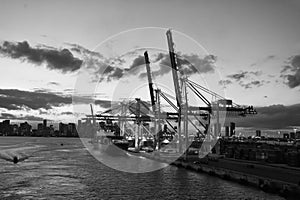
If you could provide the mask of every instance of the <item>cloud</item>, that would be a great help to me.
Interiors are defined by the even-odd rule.
[[[239,81],[245,78],[247,77],[245,76],[249,73],[245,71],[241,71],[241,72],[229,75],[227,77],[236,81]]]
[[[257,81],[252,81],[248,83],[244,84],[243,82],[239,83],[240,85],[246,89],[252,88],[254,86],[258,87],[262,86],[265,82],[266,81],[262,81],[256,80]]]
[[[135,58],[127,71],[131,74],[136,74],[140,72],[141,70],[141,65],[145,66],[143,65],[145,65],[145,60],[144,56],[139,55],[137,58]]]
[[[21,120],[36,121],[42,121],[44,118],[39,117],[31,115],[21,116],[14,115],[9,113],[1,113],[0,116],[1,119],[6,119],[17,120]]]
[[[245,119],[246,118],[238,118],[234,121],[237,123],[237,126],[244,127],[262,128],[279,129],[289,128],[295,126],[299,126],[300,124],[300,104],[296,104],[287,106],[283,105],[274,105],[263,107],[254,108],[257,110],[258,114],[256,115],[250,116]]]
[[[113,67],[109,65],[105,68],[105,69],[101,77],[103,81],[105,79],[107,80],[105,81],[117,80],[123,77],[124,73],[124,70],[118,67]]]
[[[218,83],[218,84],[223,86],[226,87],[228,85],[232,84],[232,81],[230,80],[220,80]]]
[[[226,76],[229,78],[233,80],[238,82],[239,81],[243,80],[244,79],[251,78],[249,77],[254,76],[256,77],[262,75],[262,71],[240,71],[240,72],[228,75]]]
[[[179,57],[179,62],[182,68],[183,69],[179,69],[183,74],[187,75],[191,75],[195,73],[205,73],[214,72],[214,63],[215,63],[217,59],[216,56],[212,55],[208,55],[203,58],[203,59],[198,56],[199,55],[193,54],[190,55],[184,54],[183,55]]]
[[[61,96],[57,94],[52,93],[25,91],[13,89],[0,89],[0,106],[1,108],[5,108],[9,110],[21,110],[25,108],[28,108],[36,110],[42,108],[46,109],[50,109],[54,106],[61,106],[67,104],[71,104],[73,99],[69,96]]]
[[[283,68],[280,73],[284,73],[288,71],[292,71],[293,69],[291,66],[287,65],[282,67]]]
[[[274,55],[270,55],[262,59],[257,61],[257,62],[251,64],[250,67],[259,66],[260,66],[268,62],[277,58],[278,57]]]
[[[294,88],[299,86],[300,84],[300,70],[296,70],[298,71],[294,74],[292,75],[287,75],[286,77],[288,82],[287,84],[290,88]]]
[[[66,112],[62,112],[59,114],[64,115],[73,115],[73,112],[68,111]]]
[[[177,53],[177,59],[179,70],[182,74],[187,75],[191,75],[199,73],[205,73],[214,72],[214,64],[217,60],[216,56],[212,55],[208,55],[203,58],[202,59],[199,55],[193,54],[183,54],[179,53],[178,55]],[[152,62],[154,63],[158,63],[159,65],[159,69],[152,71],[153,76],[160,76],[164,75],[168,73],[172,70],[169,54],[162,53],[158,53]],[[138,77],[143,78],[147,76],[147,74],[145,73],[141,73]]]
[[[2,113],[1,112],[0,117],[6,119],[11,119],[16,117],[12,114],[8,113]]]
[[[286,81],[286,86],[287,84],[290,88],[294,88],[299,86],[300,84],[300,55],[295,55],[297,56],[292,56],[288,62],[288,65],[284,66],[281,72],[281,77],[283,77]]]
[[[95,100],[95,104],[101,106],[103,108],[111,108],[112,104],[113,103],[109,100]]]
[[[103,58],[103,54],[102,56],[99,52],[92,51],[82,46],[77,44],[67,43],[66,44],[70,46],[71,46],[71,50],[78,53],[82,55],[88,56],[92,56],[96,57]]]
[[[73,55],[67,48],[61,49],[50,48],[44,47],[31,47],[27,41],[20,42],[14,43],[15,42],[4,41],[0,48],[0,54],[6,57],[17,59],[31,63],[37,65],[46,64],[47,68],[51,70],[58,70],[64,73],[69,72],[74,72],[80,68],[83,61],[73,56]]]
[[[60,86],[58,85],[61,85],[57,82],[49,82],[48,85]]]
[[[269,83],[269,81],[261,80],[257,80],[258,77],[262,75],[262,71],[240,71],[240,72],[228,75],[227,74],[227,78],[228,78],[238,83],[240,86],[245,88],[246,89],[252,88],[253,86],[258,87],[259,87],[267,83]]]

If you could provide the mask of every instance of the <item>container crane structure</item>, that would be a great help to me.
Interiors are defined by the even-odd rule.
[[[125,103],[123,102],[99,114],[94,115],[92,107],[91,106],[92,115],[87,115],[87,118],[92,118],[94,124],[96,124],[96,120],[118,120],[123,127],[130,121],[136,124],[136,130],[135,137],[140,137],[141,128],[143,129],[143,123],[154,123],[154,140],[158,140],[158,149],[160,148],[159,139],[156,135],[161,129],[161,123],[166,122],[178,136],[178,149],[180,153],[184,153],[184,149],[188,148],[188,122],[198,131],[197,133],[198,137],[204,138],[208,135],[214,138],[220,137],[221,128],[219,123],[220,117],[220,112],[226,112],[226,114],[235,114],[238,116],[245,116],[251,114],[257,114],[253,106],[241,106],[202,86],[181,73],[181,68],[179,60],[178,60],[180,56],[176,54],[174,47],[174,43],[171,30],[167,30],[166,34],[172,74],[172,78],[175,92],[175,98],[158,88],[154,88],[148,52],[144,52],[145,65],[147,74],[150,99],[150,107],[149,103],[140,99],[135,99]],[[205,106],[193,106],[188,104],[188,90],[192,92]],[[174,112],[164,112],[162,109],[161,98],[165,100],[174,110]],[[212,121],[216,122],[213,131],[210,131]],[[211,101],[205,96],[210,95],[216,101]],[[176,129],[169,121],[175,121],[177,125]],[[114,112],[117,113],[121,111],[121,115],[109,114]],[[176,100],[176,104],[173,103],[171,99]],[[126,131],[122,130],[122,134],[125,135]],[[198,122],[197,126],[194,121]]]

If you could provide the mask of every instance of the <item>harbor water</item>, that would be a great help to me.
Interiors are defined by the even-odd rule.
[[[203,174],[172,166],[168,166],[162,169],[153,172],[136,174],[117,171],[106,166],[95,159],[90,154],[82,144],[79,138],[49,138],[17,137],[0,137],[0,199],[283,199],[277,195],[269,194],[257,189]],[[18,157],[21,161],[16,164],[12,163],[14,155]]]

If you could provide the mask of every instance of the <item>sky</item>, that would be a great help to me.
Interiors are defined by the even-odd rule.
[[[167,50],[165,30],[171,28],[174,32],[175,47],[182,57],[197,67],[198,73],[189,74],[196,80],[240,105],[252,105],[260,111],[258,115],[244,122],[238,122],[244,126],[254,126],[258,123],[260,127],[275,128],[300,126],[299,106],[300,94],[300,28],[298,20],[300,16],[300,2],[296,0],[285,1],[279,0],[228,0],[224,1],[208,0],[195,1],[197,0],[177,1],[165,0],[143,1],[138,0],[86,1],[11,1],[0,0],[0,77],[0,110],[2,119],[39,120],[45,118],[56,121],[67,121],[73,119],[72,94],[78,90],[78,80],[87,69],[94,76],[87,79],[103,80],[97,87],[97,98],[102,106],[110,100],[117,100],[116,91],[126,89],[145,91],[134,87],[134,83],[141,85],[148,80],[141,78],[143,71],[135,67],[144,64],[140,62],[143,50],[149,50],[151,60],[156,67],[158,84],[165,85],[172,93],[172,82],[168,81],[170,76],[160,73],[167,68],[160,67],[167,58]],[[185,35],[198,42],[203,48],[197,48]],[[113,69],[105,72],[104,68],[98,67],[109,63]],[[207,59],[207,55],[215,55],[214,63]],[[138,29],[144,27],[160,27],[164,29]],[[137,49],[146,46],[156,47],[156,49]],[[81,87],[89,90],[91,85],[87,84]],[[123,32],[134,29],[138,31]],[[149,97],[145,96],[145,100],[149,101]],[[117,76],[122,72],[123,76]]]

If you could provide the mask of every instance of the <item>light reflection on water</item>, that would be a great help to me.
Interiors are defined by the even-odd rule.
[[[27,145],[32,146],[33,143],[43,145],[34,149],[26,149],[21,153],[29,154],[30,158],[16,165],[0,158],[0,199],[281,199],[278,196],[265,193],[257,189],[222,180],[215,177],[211,177],[205,174],[200,174],[171,166],[165,168],[151,173],[135,174],[120,172],[109,168],[94,159],[82,145],[78,139],[41,138],[32,141],[31,139],[22,138],[22,140],[31,140]],[[5,138],[1,137],[2,144]],[[63,146],[59,145],[64,142]]]

